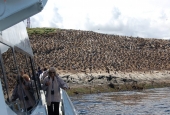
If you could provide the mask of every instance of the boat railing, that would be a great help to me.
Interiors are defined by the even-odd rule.
[[[61,89],[61,94],[62,100],[60,106],[61,104],[61,110],[63,113],[63,115],[78,115],[78,114],[71,100],[70,99],[70,98],[65,90]]]

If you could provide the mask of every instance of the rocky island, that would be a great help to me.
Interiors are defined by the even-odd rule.
[[[146,88],[163,87],[170,86],[170,41],[161,39],[150,38],[146,38],[127,36],[113,35],[97,33],[92,31],[71,30],[51,28],[29,28],[28,31],[31,44],[34,54],[37,67],[40,66],[41,68],[53,66],[57,68],[57,71],[60,75],[69,85],[71,89],[67,92],[71,95],[74,94],[93,93],[106,92],[111,91],[134,90],[142,90]]]

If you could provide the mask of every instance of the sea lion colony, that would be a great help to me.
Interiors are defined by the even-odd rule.
[[[101,70],[109,72],[110,71],[123,71],[127,72],[138,71],[164,70],[170,70],[170,40],[154,39],[147,39],[136,37],[132,37],[115,35],[111,35],[96,33],[91,31],[69,30],[59,30],[54,33],[48,34],[33,34],[29,36],[35,57],[35,61],[37,64],[37,66],[44,67],[54,66],[60,70],[66,70],[70,71],[73,70],[77,72],[81,72],[82,71],[87,72],[91,71],[96,72]]]

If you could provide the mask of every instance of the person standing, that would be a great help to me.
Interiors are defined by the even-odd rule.
[[[47,68],[44,68],[42,73],[41,73],[39,78],[41,83],[42,83],[44,79],[47,75],[48,71]]]
[[[68,87],[66,83],[62,80],[56,72],[56,71],[54,67],[50,67],[48,73],[48,77],[45,78],[43,82],[43,90],[46,91],[46,99],[48,111],[48,115],[59,115],[59,106],[61,99],[60,88],[64,89],[64,90],[68,89]]]
[[[20,82],[18,78],[17,83],[17,84],[14,89],[12,95],[11,100],[14,101],[18,98],[19,98],[19,100],[23,102],[24,100],[25,106],[27,111],[31,110],[35,104],[35,100],[32,92],[32,88],[30,80],[30,78],[27,74],[23,74],[21,78],[20,76]]]
[[[43,71],[42,71],[40,67],[38,67],[37,74],[38,78],[40,75],[40,73],[41,75]]]

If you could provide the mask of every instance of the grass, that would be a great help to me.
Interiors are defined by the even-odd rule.
[[[37,34],[47,34],[56,32],[56,31],[60,29],[56,28],[27,28],[28,35]]]

